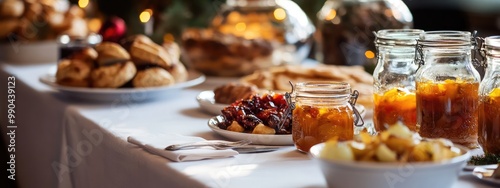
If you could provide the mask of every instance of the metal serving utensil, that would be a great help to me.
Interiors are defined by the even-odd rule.
[[[247,145],[251,143],[251,141],[247,140],[236,141],[236,142],[217,140],[208,140],[210,141],[191,142],[193,143],[177,144],[171,145],[166,147],[165,150],[173,151],[183,149],[191,149],[203,147],[207,147],[208,146],[218,150],[230,149],[232,148],[239,147]]]

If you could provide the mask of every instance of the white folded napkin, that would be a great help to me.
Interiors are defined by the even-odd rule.
[[[184,161],[190,161],[206,159],[219,158],[224,158],[233,156],[238,155],[238,152],[230,149],[222,150],[218,150],[208,147],[192,149],[180,150],[174,151],[170,151],[163,149],[167,146],[174,144],[181,144],[193,142],[205,141],[205,139],[198,137],[185,136],[173,134],[156,134],[154,135],[147,135],[129,136],[127,139],[128,142],[136,145],[140,147],[153,154],[161,156],[171,160],[179,162]]]

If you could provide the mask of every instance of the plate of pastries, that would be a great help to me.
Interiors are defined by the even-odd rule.
[[[205,76],[198,72],[189,70],[179,61],[180,51],[178,45],[174,42],[166,42],[161,45],[157,44],[147,37],[143,35],[136,35],[125,39],[122,43],[103,42],[93,47],[87,47],[73,54],[67,58],[59,61],[55,74],[49,73],[40,77],[40,81],[71,97],[95,101],[113,101],[119,99],[128,98],[136,101],[165,97],[172,93],[178,89],[189,87],[200,84],[205,81]]]
[[[0,40],[0,60],[15,63],[22,63],[26,64],[43,62],[44,63],[57,61],[57,44],[56,37],[62,35],[68,35],[78,37],[82,37],[86,36],[90,33],[85,18],[85,10],[76,5],[72,5],[66,0],[4,0],[0,2]]]

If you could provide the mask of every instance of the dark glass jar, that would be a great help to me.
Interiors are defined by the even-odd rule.
[[[318,21],[317,25],[318,30],[315,37],[318,45],[316,47],[316,58],[325,64],[346,65],[364,65],[368,72],[372,72],[376,64],[376,60],[375,55],[376,49],[374,44],[375,36],[373,32],[384,29],[408,29],[413,27],[413,18],[411,13],[405,4],[400,0],[327,0],[317,15]]]
[[[486,53],[486,63],[487,63],[485,75],[480,85],[479,93],[480,97],[479,120],[479,128],[478,132],[479,138],[479,142],[485,152],[500,155],[500,36],[493,36],[485,38],[485,46],[484,50]]]
[[[454,31],[432,31],[423,33],[419,40],[417,50],[419,54],[418,58],[421,65],[416,75],[417,124],[419,128],[419,132],[422,137],[437,138],[446,138],[457,144],[460,144],[470,148],[478,147],[478,116],[479,94],[478,96],[480,78],[479,74],[473,66],[471,53],[474,48],[473,38],[470,32]]]

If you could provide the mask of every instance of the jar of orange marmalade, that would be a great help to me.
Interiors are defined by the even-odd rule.
[[[480,75],[473,66],[471,53],[476,47],[475,39],[470,32],[454,31],[431,31],[423,33],[418,41],[417,50],[418,53],[416,61],[420,62],[420,67],[416,74],[416,93],[417,115],[417,126],[419,126],[419,132],[422,137],[437,138],[446,138],[457,144],[460,144],[470,148],[478,147],[478,107],[479,99],[478,92],[480,79]]]
[[[485,152],[500,155],[500,81],[499,77],[500,73],[500,36],[493,36],[485,38],[485,45],[484,50],[486,53],[486,59],[487,65],[484,77],[480,85],[480,89],[479,93],[480,97],[479,118],[479,128],[478,132],[479,138],[479,142]]]
[[[352,92],[349,83],[339,82],[313,81],[315,82],[304,82],[295,84],[295,107],[292,113],[292,134],[293,140],[297,149],[304,152],[308,152],[313,145],[323,142],[336,137],[340,140],[351,140],[354,136],[354,125],[362,126],[362,120],[354,105],[358,95],[357,91]]]
[[[374,83],[374,114],[373,118],[374,126],[377,131],[387,130],[388,126],[393,125],[400,121],[407,126],[413,131],[417,132],[416,121],[415,75],[418,65],[414,63],[415,51],[415,46],[419,37],[423,30],[413,29],[386,29],[377,32],[375,42],[377,49],[377,65],[373,73]]]

